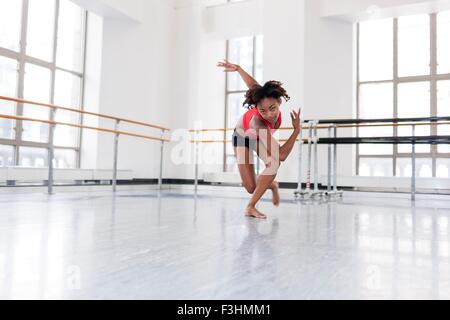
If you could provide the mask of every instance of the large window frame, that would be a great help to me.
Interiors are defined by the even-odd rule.
[[[430,18],[430,74],[421,76],[411,76],[399,77],[399,70],[398,60],[399,56],[399,23],[399,18],[393,18],[393,75],[393,80],[365,81],[360,81],[360,23],[356,24],[357,40],[357,90],[356,94],[357,104],[357,118],[359,119],[361,113],[360,106],[360,89],[362,85],[371,84],[393,84],[393,109],[394,118],[398,118],[398,91],[399,85],[405,83],[430,82],[430,114],[432,117],[437,116],[438,108],[437,82],[443,80],[450,80],[450,74],[438,74],[437,49],[437,17],[438,13],[431,13]],[[359,144],[356,147],[356,175],[360,175],[360,165],[361,159],[392,159],[393,163],[393,177],[397,177],[397,163],[399,159],[411,158],[412,153],[399,153],[398,149],[398,145],[394,145],[393,151],[393,155],[361,155]],[[432,159],[432,177],[437,177],[437,159],[450,159],[450,153],[438,153],[438,145],[432,145],[429,153],[417,153],[416,158]],[[438,131],[437,126],[433,125],[431,128],[431,135],[437,135]],[[398,128],[394,127],[394,136],[398,136]],[[359,136],[359,128],[357,128],[357,136]]]
[[[55,0],[55,17],[53,41],[52,62],[50,62],[33,57],[26,54],[26,50],[28,22],[29,0],[23,0],[22,5],[20,44],[20,48],[19,52],[0,47],[0,56],[16,60],[18,63],[18,68],[17,95],[19,99],[24,99],[25,65],[29,64],[48,69],[51,73],[50,102],[53,105],[55,97],[55,81],[57,71],[62,71],[80,78],[80,101],[79,110],[84,111],[84,105],[85,69],[86,61],[86,48],[88,17],[88,11],[83,9],[82,13],[83,17],[82,26],[82,45],[81,50],[82,54],[81,63],[81,72],[70,70],[57,66],[57,43],[59,20],[60,4],[60,0]],[[50,136],[48,142],[35,142],[22,140],[23,128],[22,121],[15,121],[15,139],[9,139],[0,138],[0,145],[12,146],[15,148],[14,157],[14,166],[19,166],[21,147],[30,147],[50,150],[52,137]],[[78,129],[77,145],[73,147],[56,146],[54,150],[72,150],[76,152],[75,163],[75,168],[80,168],[81,158],[82,129]],[[24,103],[17,103],[16,108],[16,115],[23,116],[24,108]],[[55,121],[55,112],[49,112],[49,120]],[[81,125],[84,122],[82,113],[77,124]]]

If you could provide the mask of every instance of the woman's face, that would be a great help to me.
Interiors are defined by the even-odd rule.
[[[276,99],[272,98],[264,98],[258,105],[257,107],[259,112],[263,118],[271,123],[272,123],[276,122],[279,116],[280,103],[281,102]]]

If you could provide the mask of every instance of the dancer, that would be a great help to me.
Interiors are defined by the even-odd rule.
[[[253,194],[245,210],[245,216],[261,219],[267,219],[266,215],[256,209],[256,205],[269,188],[272,192],[272,202],[277,207],[280,201],[279,184],[275,180],[281,162],[285,161],[291,152],[301,131],[300,110],[296,111],[292,110],[290,114],[294,130],[286,143],[281,146],[272,135],[281,127],[282,121],[280,109],[283,97],[288,102],[290,98],[280,82],[276,81],[269,81],[262,86],[239,66],[224,59],[224,62],[218,62],[217,66],[223,68],[223,72],[238,72],[248,87],[243,105],[250,108],[237,122],[232,138],[234,151],[243,185],[248,193]],[[253,151],[255,151],[266,167],[256,181],[253,159]]]

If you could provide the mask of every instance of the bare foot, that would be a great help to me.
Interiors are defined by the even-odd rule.
[[[254,207],[247,207],[245,211],[246,213],[245,215],[248,217],[253,217],[259,219],[267,219],[267,216],[263,214]]]
[[[280,202],[279,185],[279,183],[275,181],[274,181],[271,186],[272,194],[272,202],[275,206],[279,206]]]

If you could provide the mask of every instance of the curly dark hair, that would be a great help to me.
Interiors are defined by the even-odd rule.
[[[286,102],[290,100],[290,98],[286,91],[282,86],[283,84],[280,82],[272,80],[267,82],[262,86],[258,84],[253,85],[246,93],[245,96],[246,100],[244,101],[243,106],[249,109],[251,109],[257,106],[262,99],[266,98],[273,98],[278,100],[281,105],[282,100],[282,96],[286,101]]]

